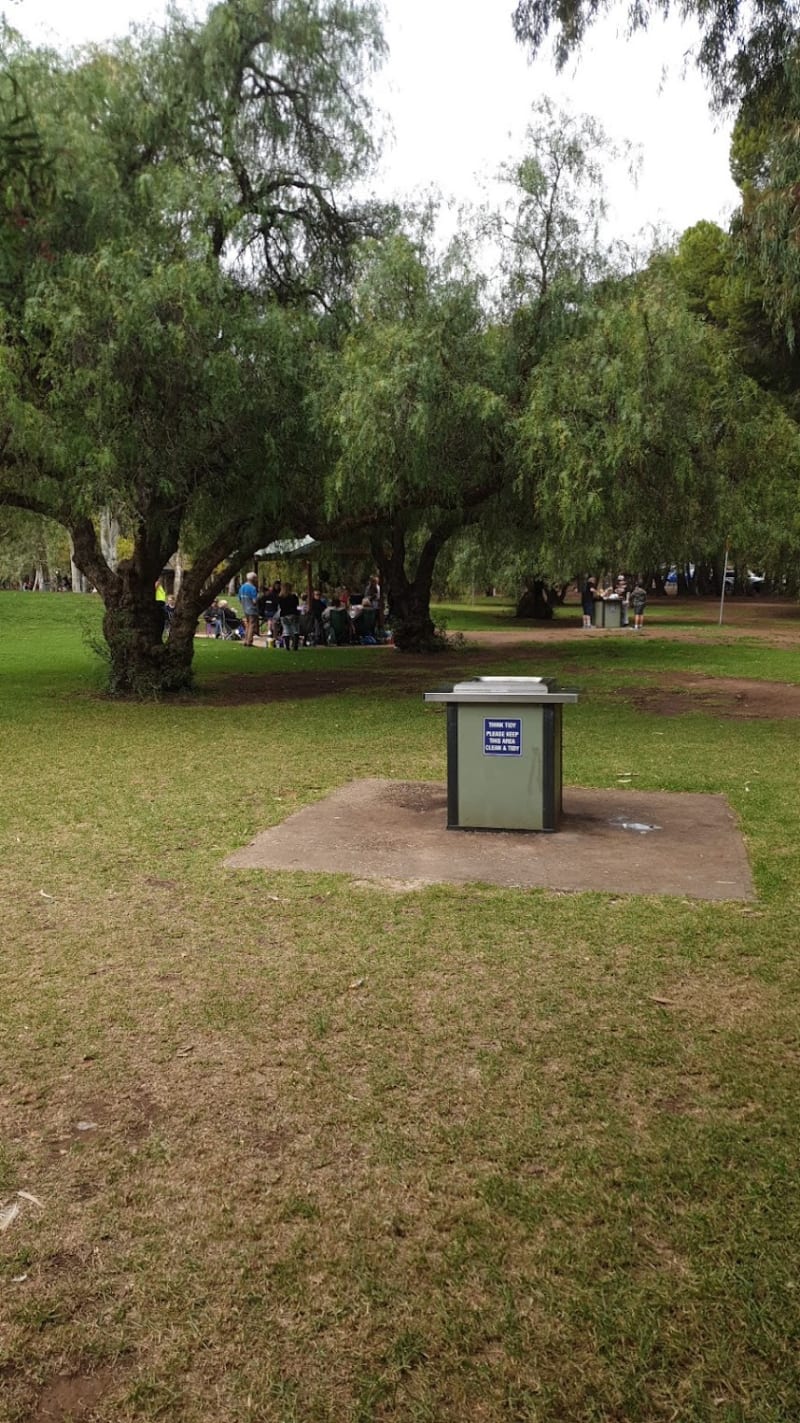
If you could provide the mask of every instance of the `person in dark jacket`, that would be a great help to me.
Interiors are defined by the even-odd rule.
[[[590,577],[585,582],[582,589],[581,602],[583,618],[583,629],[591,628],[593,619],[596,593],[596,578]]]
[[[297,651],[299,647],[299,598],[293,591],[291,583],[282,583],[279,604],[280,619],[282,625],[285,648]]]

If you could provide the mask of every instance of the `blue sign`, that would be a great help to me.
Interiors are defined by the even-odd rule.
[[[521,719],[491,718],[486,717],[484,721],[484,754],[502,756],[521,756],[522,752],[521,739]]]

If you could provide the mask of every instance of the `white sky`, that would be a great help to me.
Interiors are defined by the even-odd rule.
[[[738,199],[728,171],[729,123],[720,129],[712,118],[702,81],[684,58],[693,36],[675,21],[656,23],[647,34],[624,40],[622,15],[605,20],[592,30],[580,58],[558,77],[547,57],[531,65],[514,39],[510,18],[513,0],[385,0],[389,60],[376,84],[376,99],[394,129],[377,180],[382,195],[403,196],[433,186],[459,202],[477,198],[477,178],[490,178],[502,164],[519,156],[532,102],[547,94],[567,110],[593,114],[614,140],[629,140],[640,148],[641,166],[636,188],[621,170],[610,177],[612,235],[629,240],[655,229],[679,232],[703,217],[724,222]],[[31,39],[77,43],[124,33],[132,21],[160,18],[164,6],[151,0],[23,0],[7,10],[12,23]]]

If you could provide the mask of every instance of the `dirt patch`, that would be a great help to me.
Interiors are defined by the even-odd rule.
[[[620,689],[619,695],[627,697],[639,709],[666,716],[675,716],[701,711],[729,719],[800,719],[800,685],[740,679],[707,678],[699,674],[686,673],[669,677],[660,677],[658,685],[636,690],[632,695],[630,690]]]
[[[81,1420],[88,1420],[95,1407],[110,1389],[114,1380],[111,1369],[104,1369],[88,1375],[58,1376],[45,1386],[40,1394],[31,1418],[31,1423],[77,1423]]]
[[[364,649],[364,661],[361,667],[338,667],[329,663],[324,667],[300,666],[287,654],[284,671],[282,654],[264,653],[265,666],[249,674],[228,674],[217,684],[203,688],[190,704],[198,706],[310,700],[354,691],[372,695],[376,685],[390,688],[395,687],[405,693],[429,690],[432,685],[474,675],[487,668],[508,663],[509,646],[508,642],[489,649],[482,649],[478,659],[477,649],[447,651],[431,656],[405,656],[392,648]],[[557,655],[557,649],[536,648],[536,664]]]
[[[229,868],[342,873],[341,826],[346,823],[350,862],[356,871],[356,883],[389,882],[406,890],[436,883],[487,883],[510,887],[542,887],[567,891],[595,890],[633,894],[677,894],[712,900],[754,898],[754,889],[741,833],[724,796],[623,790],[565,789],[562,829],[555,835],[450,830],[446,829],[446,789],[442,784],[369,779],[353,782],[259,835],[250,845],[224,861]]]

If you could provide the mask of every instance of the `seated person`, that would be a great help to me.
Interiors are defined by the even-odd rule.
[[[348,610],[342,603],[338,595],[334,595],[330,605],[323,611],[321,620],[326,643],[330,645],[337,645],[350,641]]]
[[[229,606],[227,600],[220,600],[219,604],[218,631],[216,635],[220,637],[226,631],[237,640],[241,640],[244,636],[244,625],[243,621],[233,608]]]
[[[203,612],[202,616],[204,621],[206,636],[219,636],[218,626],[220,618],[220,607],[218,599],[215,598],[211,605]]]
[[[359,642],[372,642],[376,641],[375,635],[377,623],[377,610],[366,601],[350,609],[352,637]]]

